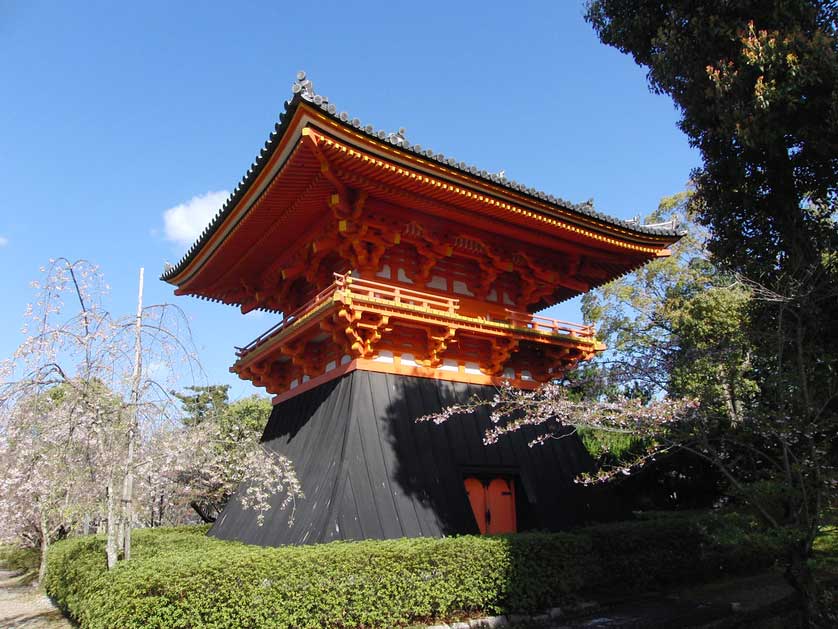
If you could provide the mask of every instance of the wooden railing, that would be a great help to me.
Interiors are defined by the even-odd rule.
[[[523,312],[519,312],[507,309],[508,322],[516,327],[522,327],[541,332],[556,334],[564,334],[584,338],[594,338],[594,330],[593,326],[585,325],[541,316]]]
[[[269,338],[300,321],[328,301],[334,300],[336,293],[343,292],[341,301],[348,302],[356,298],[362,301],[370,301],[388,307],[418,309],[433,315],[452,316],[459,315],[460,305],[459,299],[447,297],[393,285],[336,273],[334,282],[309,301],[243,347],[236,347],[236,356],[242,357]],[[587,339],[593,339],[594,335],[593,327],[572,322],[506,309],[506,317],[500,318],[495,315],[483,317],[468,316],[463,318],[473,319],[477,323],[501,323],[515,328],[529,330],[544,334],[552,334]]]
[[[325,302],[331,299],[335,292],[338,283],[336,282],[325,289],[321,291],[311,300],[287,316],[284,316],[282,320],[260,335],[243,347],[235,347],[236,355],[240,357],[246,354],[260,344],[269,337],[289,327],[309,313],[315,310]]]
[[[459,309],[459,300],[406,288],[359,278],[340,276],[335,276],[343,278],[349,290],[352,297],[363,297],[390,302],[394,305],[408,305],[420,308],[452,314],[456,314]]]

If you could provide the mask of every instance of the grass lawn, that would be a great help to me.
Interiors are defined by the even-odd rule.
[[[832,524],[823,528],[819,536],[814,543],[814,554],[813,561],[815,569],[820,575],[829,577],[838,578],[838,524]]]

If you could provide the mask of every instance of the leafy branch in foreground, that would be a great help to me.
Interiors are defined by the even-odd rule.
[[[507,434],[528,428],[535,431],[529,443],[532,448],[550,439],[567,438],[581,429],[629,436],[644,446],[634,451],[623,460],[597,470],[594,475],[581,475],[576,481],[584,483],[602,482],[618,475],[628,475],[648,461],[677,447],[690,447],[682,437],[686,425],[696,421],[697,404],[694,400],[665,398],[644,404],[640,399],[620,397],[614,399],[576,400],[569,393],[568,387],[558,382],[549,382],[534,390],[521,390],[506,384],[501,385],[493,397],[486,399],[474,396],[465,403],[449,406],[436,413],[421,417],[416,421],[429,421],[440,424],[458,416],[469,415],[482,408],[488,409],[492,425],[484,434],[484,443],[489,446]]]

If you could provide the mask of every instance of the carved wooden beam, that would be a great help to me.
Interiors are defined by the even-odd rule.
[[[313,134],[307,133],[308,129],[304,129],[302,133],[303,137],[302,141],[306,144],[315,156],[320,164],[321,173],[335,188],[337,192],[333,194],[328,202],[329,206],[335,211],[345,216],[352,215],[352,209],[349,203],[349,194],[346,185],[336,176],[326,155],[320,148],[318,138]]]
[[[455,337],[456,333],[456,329],[452,327],[441,329],[427,328],[427,358],[424,360],[417,360],[418,363],[428,367],[435,368],[442,364],[442,353],[446,350],[451,339]]]
[[[344,353],[348,353],[349,349],[349,345],[347,343],[348,338],[345,332],[346,324],[338,321],[336,315],[322,319],[319,325],[321,330],[329,334],[332,340]]]
[[[482,370],[488,375],[501,375],[505,364],[514,352],[518,350],[519,342],[511,338],[492,338],[489,340],[491,347],[490,362]]]

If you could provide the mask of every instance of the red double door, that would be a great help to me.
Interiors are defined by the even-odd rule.
[[[464,482],[466,491],[481,534],[496,534],[517,532],[516,524],[514,483],[512,479],[501,477],[487,478],[467,477]]]

